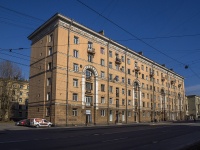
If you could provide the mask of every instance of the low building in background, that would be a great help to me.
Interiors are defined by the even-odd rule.
[[[187,100],[186,104],[187,103],[186,111],[187,119],[200,119],[200,96],[194,95],[188,95],[186,100]]]
[[[22,80],[6,79],[2,79],[1,77],[0,82],[0,120],[6,120],[4,121],[13,120],[15,121],[27,118],[28,114],[28,108],[29,90],[29,82],[26,80]]]

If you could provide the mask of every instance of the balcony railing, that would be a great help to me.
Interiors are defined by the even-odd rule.
[[[88,48],[87,52],[91,54],[95,54],[95,49],[93,48]]]
[[[90,107],[93,106],[92,102],[86,102],[85,105],[86,107]]]
[[[150,77],[153,77],[154,75],[154,71],[150,71]]]
[[[139,66],[135,66],[135,70],[136,72],[140,71],[140,67]]]
[[[116,57],[115,63],[117,64],[121,64],[121,62],[122,62],[120,58]]]
[[[86,90],[85,94],[89,95],[93,93],[92,92],[90,89],[86,89]]]
[[[92,77],[90,76],[86,76],[86,81],[91,81],[92,79]]]
[[[175,84],[176,82],[175,78],[174,80],[173,78],[171,81],[171,84]]]

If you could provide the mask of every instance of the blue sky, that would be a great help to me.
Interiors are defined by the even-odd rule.
[[[34,31],[34,30],[57,12],[62,14],[96,31],[104,30],[106,36],[137,52],[143,51],[144,55],[158,63],[165,64],[167,68],[173,68],[173,70],[185,78],[186,95],[196,94],[194,95],[200,95],[200,27],[200,0],[194,0],[190,1],[186,0],[64,0],[16,0],[1,0],[0,3],[0,57],[0,61],[4,59],[16,62],[22,69],[25,77],[28,78],[29,74],[30,46],[31,42],[26,37]],[[80,1],[109,19],[127,31],[125,32],[81,3],[78,1]],[[187,64],[188,69],[184,69]],[[13,49],[10,53],[9,49]]]

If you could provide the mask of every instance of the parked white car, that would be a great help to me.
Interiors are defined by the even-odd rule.
[[[35,128],[44,127],[51,127],[52,125],[53,124],[45,119],[39,118],[31,118],[30,121],[30,126],[37,127]]]

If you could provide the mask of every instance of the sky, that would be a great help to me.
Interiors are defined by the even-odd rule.
[[[0,0],[0,61],[9,60],[18,65],[22,69],[24,77],[29,79],[31,43],[27,37],[37,28],[56,13],[60,13],[65,16],[70,18],[83,25],[95,31],[99,31],[104,30],[105,36],[137,52],[143,51],[144,56],[160,64],[165,64],[167,68],[172,69],[177,73],[184,77],[185,83],[186,95],[200,95],[200,12],[200,0],[114,0]]]

